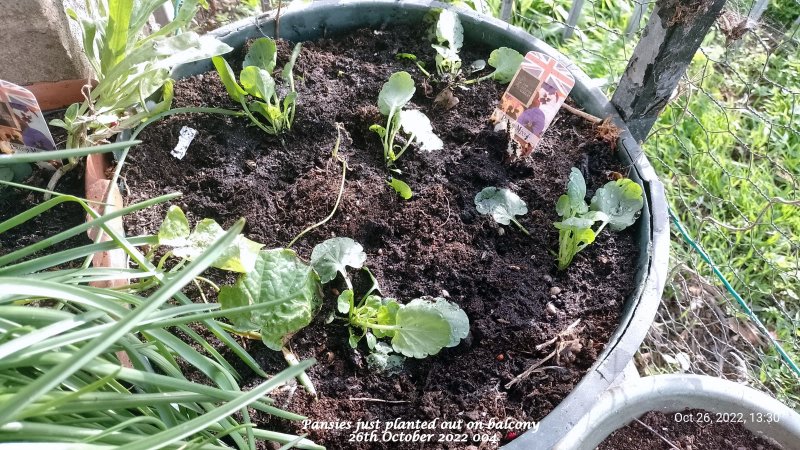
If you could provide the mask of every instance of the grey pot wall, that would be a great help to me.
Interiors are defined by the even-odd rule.
[[[673,413],[691,409],[702,409],[712,413],[724,413],[737,420],[741,417],[745,421],[744,426],[755,433],[776,442],[786,450],[800,449],[800,415],[785,405],[763,393],[737,383],[713,377],[693,375],[660,375],[642,378],[607,391],[564,438],[554,446],[553,450],[594,450],[608,435],[649,411]]]
[[[567,432],[621,373],[639,347],[655,315],[666,278],[669,247],[669,224],[663,186],[640,147],[633,139],[614,109],[599,89],[591,87],[590,79],[574,64],[551,47],[523,31],[504,22],[463,9],[452,9],[459,13],[465,32],[465,42],[481,41],[493,47],[509,46],[523,53],[532,49],[552,55],[568,66],[577,81],[570,95],[580,107],[599,117],[611,116],[623,131],[618,148],[621,162],[632,167],[630,177],[644,186],[645,207],[637,225],[640,254],[636,269],[636,285],[632,294],[626,301],[620,325],[596,362],[573,391],[541,422],[537,432],[527,432],[506,446],[510,450],[548,449]],[[418,23],[433,8],[446,8],[450,7],[434,1],[378,1],[356,0],[345,1],[326,0],[283,9],[280,19],[280,37],[292,41],[304,41],[343,34],[364,27],[379,29]],[[273,36],[275,19],[270,13],[254,18],[246,19],[214,31],[214,35],[234,47],[240,47],[249,39],[265,35]],[[176,68],[174,76],[179,78],[213,70],[210,61],[201,61]]]

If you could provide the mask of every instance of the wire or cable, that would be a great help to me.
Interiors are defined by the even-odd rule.
[[[672,222],[684,239],[702,258],[711,268],[714,274],[722,283],[726,289],[737,302],[741,308],[756,325],[763,335],[766,336],[784,361],[795,374],[800,379],[800,369],[798,366],[786,352],[780,343],[772,336],[764,325],[736,290],[732,286],[727,279],[716,266],[709,256],[696,241],[692,239],[678,218],[670,208],[669,212]]]

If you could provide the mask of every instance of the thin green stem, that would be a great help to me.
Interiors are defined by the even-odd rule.
[[[517,219],[511,218],[512,223],[513,223],[523,232],[527,235],[530,236],[530,235],[529,231],[516,220]]]
[[[346,161],[338,155],[341,138],[341,131],[340,124],[337,124],[337,139],[331,155],[342,164],[342,173],[338,196],[331,212],[322,220],[302,230],[286,247],[290,248],[303,236],[312,230],[321,226],[328,222],[333,216],[337,210],[342,199],[346,180],[347,165]]]

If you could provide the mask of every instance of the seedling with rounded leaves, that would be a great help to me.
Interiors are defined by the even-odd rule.
[[[157,237],[159,245],[163,245],[173,247],[171,255],[191,261],[206,251],[209,246],[226,232],[213,219],[204,219],[196,224],[194,230],[190,232],[189,222],[181,209],[177,206],[171,206],[159,229]],[[256,243],[240,234],[235,239],[232,244],[222,251],[218,259],[211,264],[212,267],[235,272],[246,273],[253,270],[259,250],[263,247],[263,244]]]
[[[399,60],[407,60],[413,62],[424,75],[428,78],[432,77],[431,76],[430,72],[427,71],[424,66],[424,63],[418,59],[416,55],[409,53],[398,53],[394,56]]]
[[[474,200],[475,206],[479,213],[484,214],[490,214],[496,222],[506,226],[511,222],[527,235],[530,235],[527,229],[516,220],[516,216],[521,216],[528,212],[525,202],[516,194],[508,189],[502,189],[495,187],[487,187],[477,194]]]
[[[322,296],[319,276],[291,250],[278,248],[260,251],[253,270],[240,276],[235,285],[222,287],[219,294],[219,301],[224,309],[257,304],[270,304],[270,307],[243,313],[236,313],[229,316],[237,332],[259,331],[263,342],[269,348],[277,351],[281,350],[292,335],[309,324],[321,305]]]
[[[472,80],[465,81],[464,84],[471,84],[490,79],[492,79],[502,84],[507,84],[512,80],[524,59],[523,55],[513,49],[505,47],[501,47],[491,52],[488,63],[495,70],[488,74]]]
[[[301,50],[301,43],[296,44],[289,60],[282,70],[282,79],[288,86],[288,92],[284,98],[280,99],[272,73],[277,63],[277,49],[274,39],[263,37],[253,42],[245,58],[238,82],[230,65],[221,56],[212,58],[213,63],[231,99],[241,104],[246,115],[250,118],[251,122],[267,133],[276,135],[291,128],[295,115],[297,94],[292,71]],[[258,114],[266,123],[256,117],[253,113]]]
[[[435,43],[431,45],[436,51],[436,55],[435,60],[437,71],[440,77],[449,76],[454,77],[459,74],[461,66],[461,60],[459,52],[463,44],[463,27],[457,14],[447,9],[441,11],[435,27]]]
[[[377,288],[377,282],[373,279],[373,286],[365,294],[356,306],[352,284],[346,272],[346,267],[362,268],[366,258],[361,245],[348,238],[332,238],[316,246],[312,253],[312,265],[320,274],[322,280],[332,281],[339,274],[343,275],[348,288],[340,294],[337,300],[337,310],[342,314],[347,314],[350,336],[349,343],[354,349],[362,338],[366,338],[368,347],[373,351],[378,343],[377,339],[390,338],[393,350],[409,357],[421,358],[438,353],[442,348],[456,346],[469,333],[469,321],[465,313],[455,304],[440,298],[433,299],[425,298],[416,299],[404,305],[391,298],[386,298],[373,294]],[[387,355],[383,354],[380,359],[385,361]]]
[[[567,186],[567,193],[560,196],[556,205],[556,212],[563,220],[553,224],[559,231],[558,269],[563,270],[567,268],[576,254],[595,241],[596,236],[608,225],[613,231],[620,231],[635,223],[643,206],[643,192],[641,186],[632,180],[625,178],[609,182],[601,188],[597,190],[591,201],[591,207],[585,203],[586,184],[582,174],[578,169],[572,167]],[[594,225],[600,223],[595,231]]]
[[[443,142],[433,131],[430,121],[421,111],[413,110],[403,110],[404,106],[410,101],[416,90],[413,79],[407,72],[401,71],[391,75],[388,81],[383,86],[378,97],[378,104],[381,114],[387,117],[386,127],[376,124],[369,128],[378,134],[382,141],[384,153],[384,157],[387,167],[391,168],[402,155],[412,144],[416,143],[420,149],[427,151],[443,149]],[[403,186],[390,180],[390,184],[404,198],[410,198],[410,188],[406,192],[407,185]],[[406,143],[395,152],[395,139],[402,128]]]

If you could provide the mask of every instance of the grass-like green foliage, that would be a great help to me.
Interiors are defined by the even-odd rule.
[[[276,135],[291,129],[295,114],[297,94],[292,71],[302,47],[301,42],[295,45],[289,61],[284,65],[281,76],[288,88],[288,92],[281,100],[272,73],[277,63],[277,48],[274,40],[265,36],[253,42],[243,62],[243,66],[238,83],[232,69],[224,58],[217,56],[211,59],[231,99],[239,103],[253,124],[269,134]],[[262,118],[255,116],[254,112]]]
[[[478,212],[485,215],[491,215],[496,222],[503,225],[508,225],[512,223],[527,235],[530,235],[529,231],[515,218],[528,212],[526,203],[516,194],[512,191],[508,189],[502,189],[494,187],[487,187],[477,194],[474,200],[475,205]]]
[[[177,194],[161,196],[98,217],[85,199],[58,194],[52,199],[0,223],[0,235],[15,227],[25,227],[28,221],[61,204],[78,204],[93,220],[0,256],[0,442],[8,444],[36,443],[75,444],[81,448],[166,449],[192,448],[196,449],[255,448],[257,439],[292,444],[297,448],[323,449],[305,438],[253,427],[247,407],[286,419],[297,420],[303,417],[273,406],[266,395],[300,374],[314,361],[304,361],[273,376],[267,376],[252,357],[215,320],[225,314],[216,303],[194,303],[181,291],[241,240],[242,221],[210,239],[201,252],[193,254],[190,262],[166,270],[153,264],[140,248],[159,245],[159,236],[122,237],[107,225],[110,220],[175,198]],[[237,382],[242,377],[203,335],[188,325],[201,324],[252,370],[268,379],[248,392],[241,392]],[[122,248],[135,264],[135,269],[89,267],[95,252]],[[52,246],[95,228],[102,228],[112,240],[54,251]],[[127,143],[60,152],[71,157],[111,150]],[[48,153],[11,155],[13,163],[50,159]],[[114,289],[89,286],[90,282],[129,279],[131,283]],[[208,379],[204,384],[186,380],[186,367]],[[241,308],[233,312],[257,311],[271,305],[261,304]],[[119,357],[124,352],[133,367],[122,366]],[[240,413],[238,421],[231,415]]]
[[[558,270],[566,270],[576,254],[594,242],[597,236],[607,226],[614,231],[621,231],[634,223],[638,217],[643,206],[643,190],[639,184],[626,178],[608,182],[605,186],[597,190],[588,206],[585,201],[586,187],[584,178],[578,169],[572,168],[567,186],[567,193],[559,197],[556,207],[557,213],[563,220],[553,224],[559,231]],[[597,229],[592,228],[599,222]]]
[[[332,238],[316,246],[312,252],[311,263],[323,283],[331,282],[341,274],[348,288],[338,296],[337,311],[346,315],[350,334],[350,344],[354,349],[361,339],[365,338],[369,349],[376,353],[372,360],[382,371],[398,361],[384,346],[377,347],[378,339],[384,338],[391,339],[391,347],[394,351],[407,357],[422,358],[437,354],[442,348],[455,346],[469,334],[469,321],[464,311],[455,304],[441,298],[419,298],[402,305],[395,299],[381,297],[376,294],[378,290],[377,282],[373,277],[373,286],[363,294],[360,301],[356,303],[354,290],[347,271],[347,267],[358,269],[364,268],[366,256],[361,245],[349,238]]]

